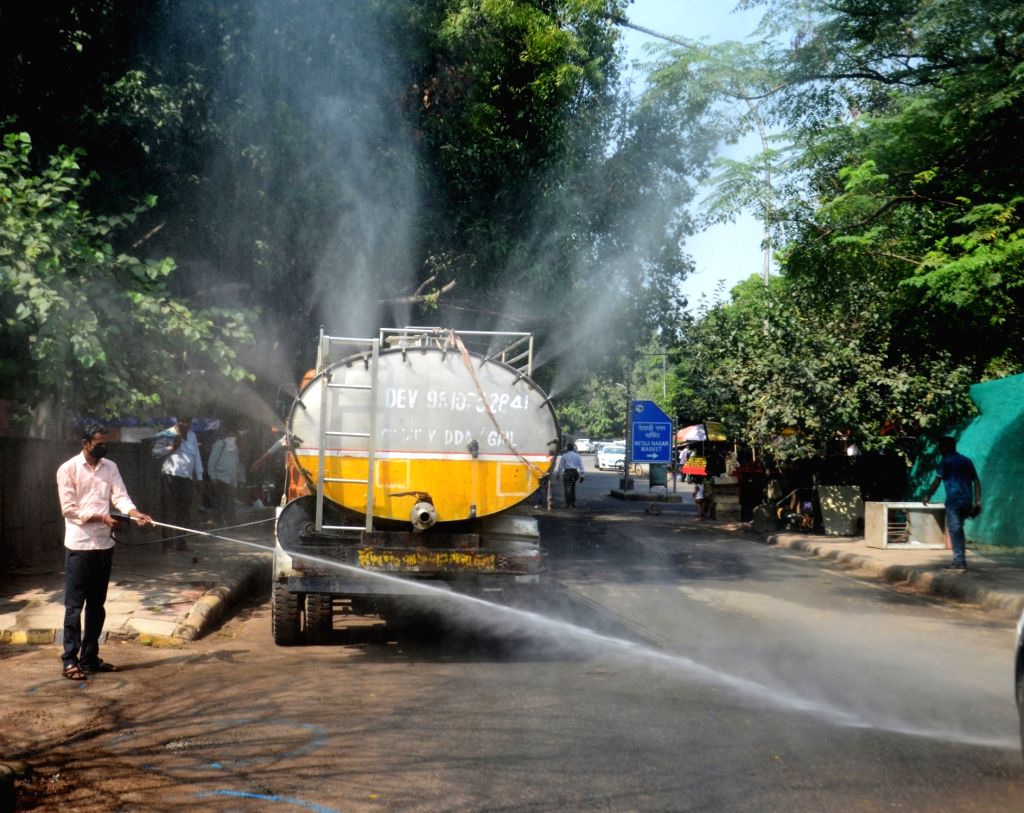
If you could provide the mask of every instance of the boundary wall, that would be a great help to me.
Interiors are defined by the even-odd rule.
[[[63,567],[63,544],[64,526],[56,490],[56,469],[67,459],[80,452],[81,442],[73,440],[48,440],[0,436],[0,572],[35,571],[61,571]],[[159,511],[159,462],[151,457],[149,443],[120,443],[110,442],[108,458],[117,464],[130,495],[140,510],[156,515]]]

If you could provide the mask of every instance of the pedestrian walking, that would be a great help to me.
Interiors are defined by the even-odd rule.
[[[698,511],[698,519],[702,521],[706,519],[705,499],[705,487],[703,482],[696,482],[693,493],[693,499]]]
[[[558,473],[562,475],[566,507],[574,509],[576,500],[576,483],[584,480],[584,469],[581,457],[575,450],[574,444],[569,443],[559,462]]]
[[[82,433],[82,451],[59,466],[56,476],[58,495],[65,524],[65,575],[62,671],[64,677],[76,681],[86,680],[91,673],[116,671],[116,667],[99,658],[99,640],[105,618],[105,601],[110,577],[115,539],[113,534],[120,522],[111,515],[111,503],[120,512],[136,519],[141,526],[152,525],[151,518],[137,509],[127,492],[117,466],[107,458],[107,434],[104,426],[90,423]],[[83,607],[85,616],[84,635],[81,622]]]
[[[966,541],[964,523],[967,518],[977,516],[981,509],[981,482],[973,462],[967,457],[956,451],[956,440],[952,437],[944,437],[939,440],[940,459],[935,477],[922,501],[926,505],[941,482],[945,489],[945,508],[946,528],[949,535],[953,553],[952,563],[945,569],[962,570],[967,569],[966,556]]]
[[[157,435],[152,451],[153,456],[161,461],[161,509],[165,522],[173,522],[181,526],[191,526],[193,522],[193,503],[196,484],[203,482],[203,465],[196,434],[191,430],[191,417],[179,417],[171,427]],[[170,550],[169,538],[175,531],[165,528],[162,551]],[[179,537],[175,547],[179,550],[187,550],[185,539]]]

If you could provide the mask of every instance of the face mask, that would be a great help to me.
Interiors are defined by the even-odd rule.
[[[101,459],[107,456],[107,445],[103,443],[97,443],[92,445],[90,453],[94,458]]]
[[[236,439],[232,437],[225,438],[225,447],[228,451],[232,451],[232,452],[236,450]]]

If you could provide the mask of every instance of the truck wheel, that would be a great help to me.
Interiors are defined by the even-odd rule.
[[[301,604],[302,596],[289,590],[286,584],[278,582],[274,584],[272,600],[272,611],[271,616],[273,641],[280,646],[292,646],[298,644],[301,639]]]
[[[330,594],[308,593],[305,598],[306,635],[308,640],[313,643],[323,643],[328,640],[333,628],[333,598]]]

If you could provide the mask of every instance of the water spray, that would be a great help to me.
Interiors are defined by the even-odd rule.
[[[642,644],[602,634],[570,622],[547,617],[536,612],[499,604],[477,597],[307,554],[289,551],[287,555],[390,584],[400,585],[403,593],[414,593],[461,603],[493,614],[522,628],[556,634],[561,638],[568,634],[580,641],[621,656],[627,655],[650,664],[684,672],[704,684],[726,686],[744,698],[759,700],[767,706],[782,711],[795,711],[811,715],[837,726],[881,731],[936,740],[1010,750],[1019,746],[1014,737],[980,736],[883,720],[872,720],[830,704],[805,698],[785,689],[776,688],[742,677],[721,672],[687,657],[658,651]],[[274,548],[216,533],[151,520],[153,525],[200,536],[223,540],[273,554]],[[139,522],[137,518],[114,514],[118,518],[130,519]]]

